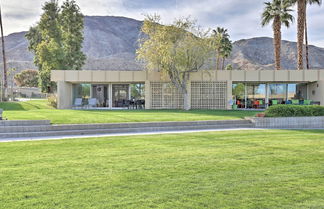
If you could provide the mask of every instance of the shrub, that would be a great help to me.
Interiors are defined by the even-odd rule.
[[[324,107],[316,105],[309,105],[305,106],[301,105],[276,105],[269,107],[265,112],[265,116],[268,117],[292,117],[311,116],[324,116]]]
[[[46,99],[48,100],[48,104],[51,106],[55,108],[57,108],[57,97],[55,95],[51,95]]]
[[[15,83],[20,87],[38,87],[38,71],[36,70],[25,70],[20,73],[16,74],[14,77]]]

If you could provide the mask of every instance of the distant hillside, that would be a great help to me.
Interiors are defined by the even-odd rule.
[[[143,69],[142,65],[135,60],[135,52],[138,45],[137,41],[140,36],[141,21],[123,17],[101,16],[85,16],[85,28],[84,30],[85,38],[83,50],[87,57],[87,62],[83,69],[92,70],[139,70]],[[239,40],[234,43],[232,56],[228,59],[227,64],[231,63],[235,69],[273,69],[274,63],[272,38],[261,37],[255,38]],[[24,36],[26,32],[20,32],[11,34],[5,37],[6,45],[7,59],[10,67],[15,67],[19,70],[25,69],[36,68],[33,64],[33,54],[29,52],[27,48],[28,44]],[[294,69],[296,65],[296,42],[283,41],[282,52],[282,68],[287,69]],[[320,68],[324,69],[324,49],[313,46],[310,46],[310,62],[312,68]]]
[[[265,37],[258,37],[260,38],[243,39],[235,42],[233,48],[233,52],[228,62],[233,64],[234,68],[249,69],[274,69],[274,54],[273,39]],[[297,47],[296,42],[282,41],[282,50],[281,54],[282,58],[282,69],[295,69],[296,65],[297,55]],[[324,48],[320,48],[312,45],[309,48],[310,66],[314,69],[324,69]]]

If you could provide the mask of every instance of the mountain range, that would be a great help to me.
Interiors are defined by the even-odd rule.
[[[144,68],[142,64],[136,61],[136,50],[138,46],[138,40],[141,35],[140,30],[143,22],[131,18],[110,16],[85,16],[84,21],[84,37],[83,50],[87,57],[87,61],[83,69],[88,70],[140,70]],[[227,59],[226,64],[232,64],[234,69],[245,69],[249,70],[260,69],[274,69],[273,42],[272,38],[264,37],[259,37],[255,38],[245,39],[234,41],[232,55]],[[5,44],[7,56],[7,60],[9,68],[15,67],[18,71],[25,69],[37,69],[33,63],[33,54],[28,51],[28,43],[25,37],[26,32],[20,32],[11,34],[5,37]],[[295,69],[296,63],[296,42],[282,41],[282,69]],[[311,68],[316,69],[324,69],[324,49],[311,45],[309,51]]]

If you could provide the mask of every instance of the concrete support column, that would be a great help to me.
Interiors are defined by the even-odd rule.
[[[90,86],[90,98],[93,98],[93,87],[91,83]]]
[[[73,92],[72,83],[70,83],[62,81],[58,81],[57,84],[57,108],[60,109],[71,109],[73,104]]]
[[[112,93],[113,95],[112,88],[112,84],[108,84],[108,99],[109,103],[108,101],[109,105],[109,109],[112,109],[112,100],[113,96]]]
[[[227,82],[227,99],[226,97],[227,101],[227,109],[232,109],[233,100],[232,91],[232,82],[233,81],[229,80]]]
[[[131,100],[131,84],[129,84],[128,92],[129,90],[128,96],[128,100]]]
[[[151,109],[151,92],[150,81],[145,81],[145,109]]]
[[[265,107],[268,108],[269,106],[269,91],[270,93],[269,89],[269,85],[267,82],[265,85]]]
[[[321,106],[324,106],[324,81],[321,80],[313,83],[309,83],[308,86],[307,98],[313,101],[319,101]]]

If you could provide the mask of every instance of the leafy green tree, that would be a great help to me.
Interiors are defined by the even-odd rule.
[[[230,64],[228,64],[225,68],[225,70],[233,70],[233,66]]]
[[[80,12],[79,7],[76,5],[74,0],[66,0],[63,4],[61,10],[58,4],[57,0],[51,0],[44,3],[43,8],[43,14],[42,14],[39,22],[34,26],[30,28],[26,36],[29,42],[28,49],[34,53],[34,62],[39,70],[39,86],[43,92],[48,92],[56,88],[55,83],[50,81],[50,76],[51,70],[55,70],[59,69],[66,70],[80,70],[85,60],[85,56],[82,52],[83,32],[83,16]]]
[[[58,20],[59,14],[59,9],[58,4],[56,0],[52,0],[47,2],[43,6],[43,13],[38,24],[30,29],[26,36],[29,42],[29,49],[35,54],[34,63],[39,67],[39,86],[43,92],[48,92],[55,87],[55,83],[50,81],[50,74],[51,70],[57,69],[61,69],[61,65],[63,57],[63,50],[61,50],[61,32],[59,28],[59,24]]]
[[[184,109],[186,110],[190,109],[189,100],[188,89],[187,89],[190,73],[198,71],[203,66],[205,62],[210,56],[209,40],[207,38],[207,33],[200,31],[194,22],[187,18],[178,20],[170,25],[164,25],[160,24],[160,17],[156,15],[154,16],[148,16],[144,21],[141,31],[146,34],[146,38],[140,39],[140,46],[136,53],[139,60],[144,60],[148,69],[160,71],[162,75],[167,76],[175,87],[182,93],[184,100]]]
[[[23,71],[19,73],[14,76],[15,83],[20,87],[37,87],[38,85],[38,72],[37,70],[33,70],[29,69],[27,70],[23,70]]]
[[[268,24],[272,21],[273,30],[274,34],[274,49],[275,65],[275,69],[280,71],[281,67],[281,26],[284,25],[289,28],[291,21],[292,23],[294,19],[293,16],[289,13],[293,11],[290,9],[291,5],[291,4],[290,0],[274,0],[271,2],[267,2],[266,1],[264,10],[262,14],[262,26],[264,26]]]
[[[83,19],[84,17],[80,10],[79,6],[76,4],[75,0],[68,0],[63,3],[61,9],[62,11],[60,15],[60,26],[62,33],[62,43],[64,55],[64,65],[62,69],[73,70],[81,70],[81,69],[85,62],[86,58],[85,54],[82,51],[82,44],[84,39],[83,34],[84,24]]]

